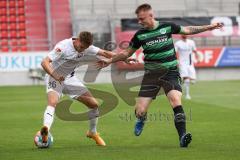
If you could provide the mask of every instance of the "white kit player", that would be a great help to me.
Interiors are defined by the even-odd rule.
[[[70,97],[86,105],[89,109],[88,115],[89,117],[89,130],[87,133],[87,137],[91,138],[96,141],[96,145],[105,146],[105,141],[98,135],[96,127],[99,113],[98,108],[99,105],[97,101],[88,90],[86,86],[74,75],[74,69],[78,67],[81,63],[81,59],[86,56],[102,56],[106,58],[111,58],[115,53],[101,49],[92,45],[93,41],[93,37],[90,32],[84,31],[79,34],[78,38],[74,38],[66,39],[57,43],[55,47],[41,63],[43,68],[47,73],[46,79],[47,93],[48,104],[44,113],[43,122],[43,126],[40,131],[42,137],[43,143],[47,143],[48,138],[48,134],[53,122],[54,118],[55,108],[62,94],[66,94]]]
[[[179,62],[180,74],[183,80],[185,89],[185,94],[186,92],[185,98],[187,99],[191,99],[190,92],[190,82],[193,82],[194,84],[196,77],[196,72],[194,67],[193,56],[193,52],[196,56],[197,55],[196,46],[194,41],[190,39],[188,39],[186,35],[181,35],[181,40],[177,41],[175,44],[175,48],[178,53],[179,57]]]

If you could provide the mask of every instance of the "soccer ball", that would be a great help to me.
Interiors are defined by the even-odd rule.
[[[38,131],[34,137],[34,141],[35,145],[39,148],[49,148],[53,143],[53,137],[50,132],[48,135],[48,142],[47,143],[43,143],[42,141],[42,137],[40,131]]]

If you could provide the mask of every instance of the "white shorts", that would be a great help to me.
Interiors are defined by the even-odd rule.
[[[182,78],[187,77],[189,77],[191,79],[196,79],[196,73],[195,69],[193,65],[179,65],[180,70],[180,74]]]
[[[86,86],[76,77],[75,76],[64,79],[66,80],[60,83],[50,76],[48,75],[47,74],[45,78],[46,87],[46,91],[47,93],[51,91],[52,91],[56,92],[61,98],[62,94],[65,94],[74,99],[76,99],[80,96],[87,92],[88,92],[88,90]]]

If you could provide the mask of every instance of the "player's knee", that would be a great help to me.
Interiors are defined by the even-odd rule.
[[[92,99],[86,102],[86,106],[93,109],[98,108],[99,104],[97,100],[96,99]]]
[[[181,97],[177,96],[171,96],[169,99],[171,106],[176,106],[181,105]]]
[[[49,99],[48,101],[48,105],[51,106],[56,107],[56,106],[58,102],[58,100],[54,99]]]
[[[48,105],[51,106],[56,107],[57,104],[59,100],[59,97],[57,93],[55,92],[49,92],[48,95]]]
[[[89,104],[89,106],[88,107],[93,109],[97,109],[99,106],[98,102],[94,103]]]
[[[99,104],[97,100],[93,97],[86,96],[82,96],[75,99],[77,99],[77,100],[85,105],[89,108],[95,109],[93,108],[98,108]]]

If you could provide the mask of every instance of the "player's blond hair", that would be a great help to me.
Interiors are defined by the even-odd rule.
[[[150,4],[145,3],[143,4],[138,6],[136,10],[135,9],[135,14],[137,14],[142,11],[147,11],[152,10],[152,8]]]

